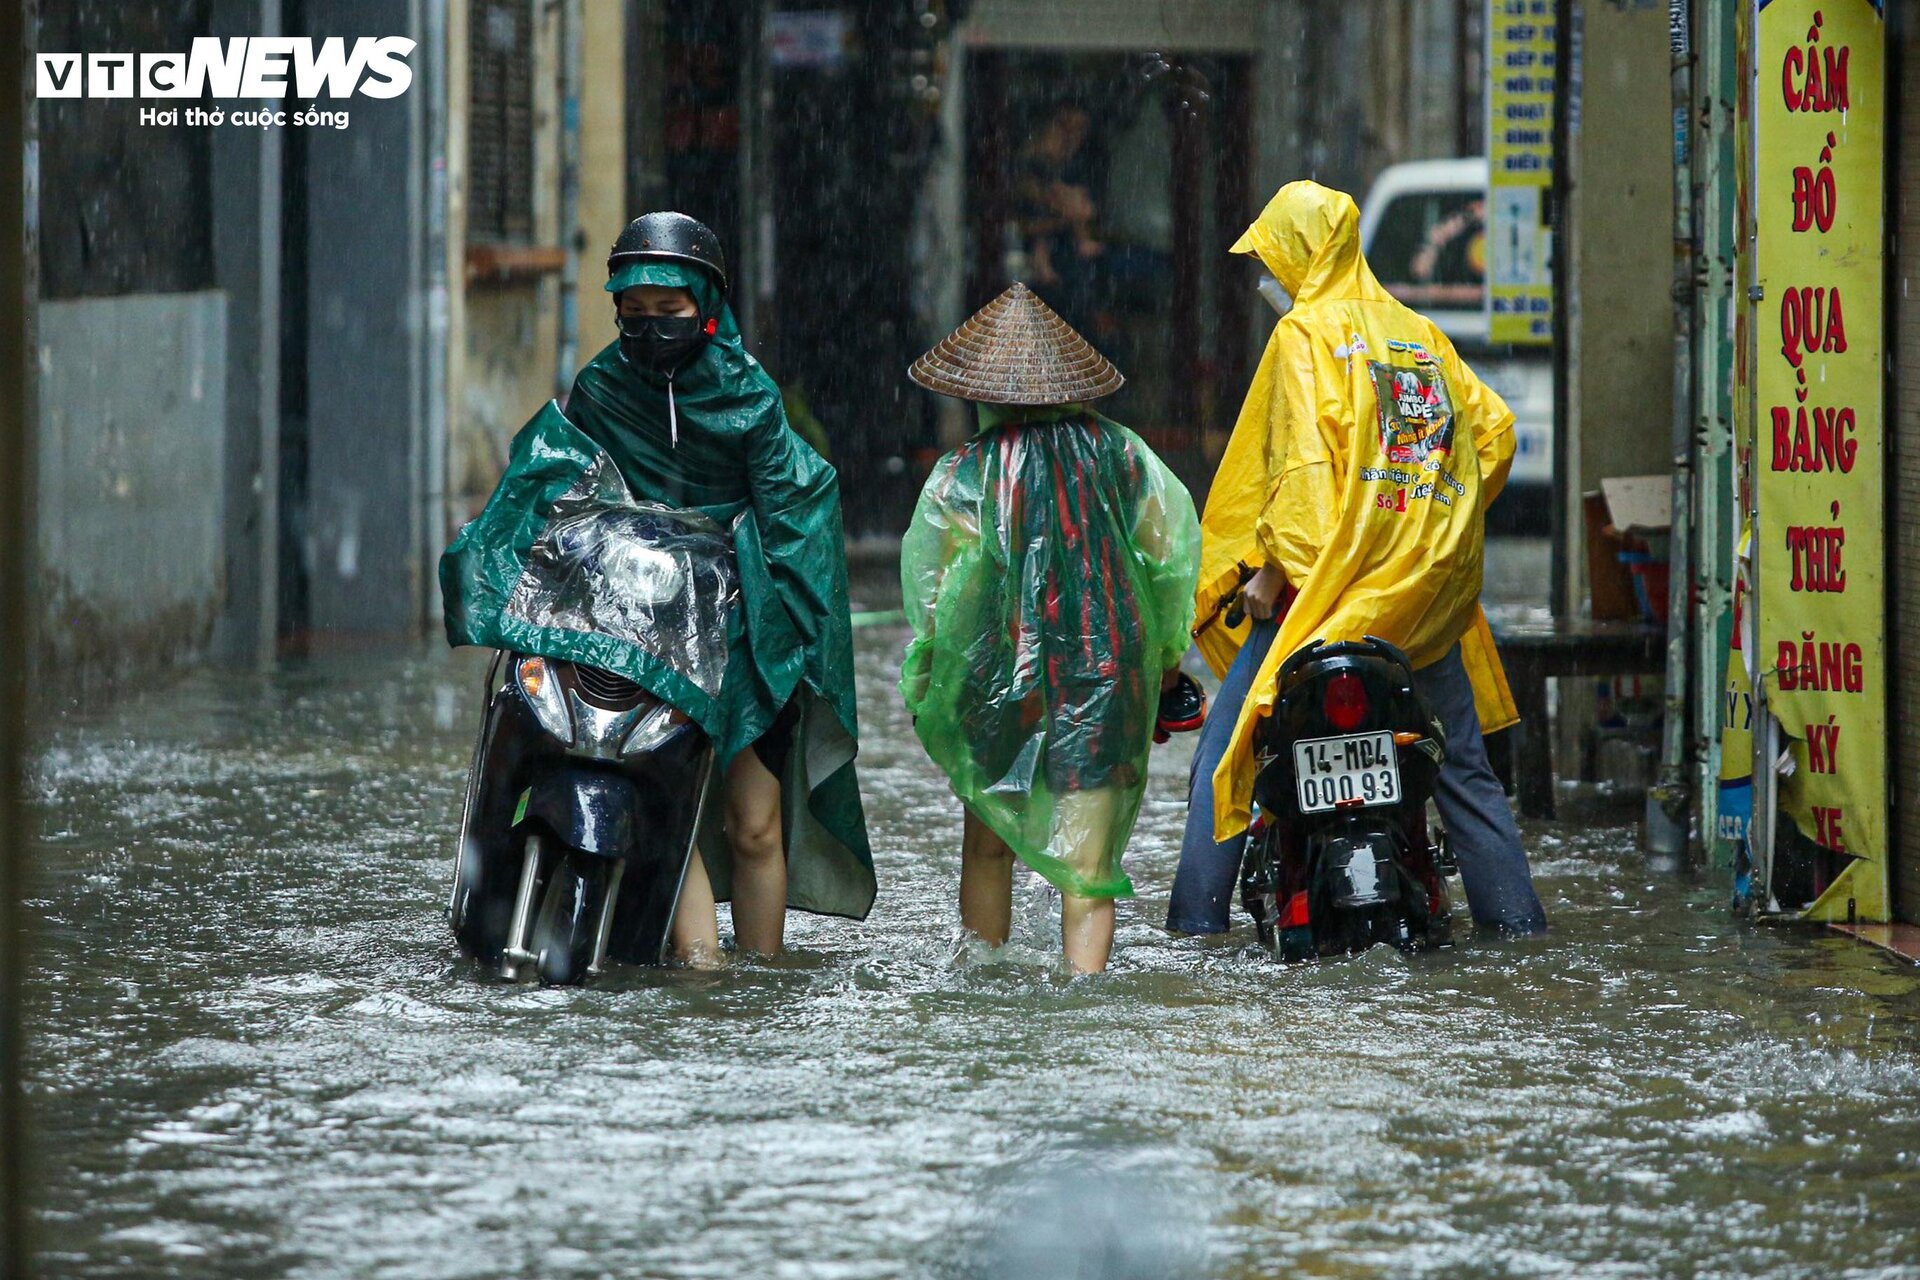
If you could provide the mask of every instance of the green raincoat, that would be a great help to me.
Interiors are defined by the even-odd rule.
[[[982,432],[935,465],[902,544],[902,596],[915,633],[903,663],[901,690],[922,741],[965,805],[1028,864],[1063,892],[1092,899],[1128,896],[1133,887],[1119,864],[1144,792],[1162,671],[1178,662],[1188,645],[1200,542],[1193,502],[1182,485],[1134,433],[1079,405],[982,410]]]
[[[782,784],[790,907],[864,919],[877,890],[855,770],[857,728],[844,542],[835,470],[789,428],[775,382],[745,350],[735,319],[704,274],[683,266],[651,262],[620,280],[690,289],[719,331],[673,382],[671,409],[666,381],[633,368],[611,343],[580,372],[564,413],[550,403],[516,437],[507,471],[483,513],[463,529],[440,562],[449,642],[504,647],[589,663],[631,677],[700,723],[715,744],[720,769],[765,733],[791,699],[800,715]],[[610,457],[635,498],[700,511],[731,531],[740,587],[724,681],[713,698],[635,648],[582,632],[540,632],[509,615],[505,604],[553,504],[603,454]],[[714,805],[700,843],[717,898],[731,898],[732,856]]]

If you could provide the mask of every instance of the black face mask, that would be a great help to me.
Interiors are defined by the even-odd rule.
[[[712,335],[714,325],[698,316],[617,316],[621,354],[636,367],[671,378],[693,358]]]

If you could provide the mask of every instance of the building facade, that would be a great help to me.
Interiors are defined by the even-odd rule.
[[[1223,251],[1280,181],[1309,175],[1359,193],[1384,164],[1477,148],[1479,1],[1374,0],[1332,9],[1298,0],[1104,0],[1099,11],[1011,0],[848,0],[828,6],[725,0],[405,0],[210,0],[175,10],[39,6],[33,32],[39,49],[79,53],[183,49],[200,37],[399,35],[414,42],[405,94],[271,105],[344,109],[348,127],[142,127],[142,98],[37,102],[28,168],[37,181],[42,657],[47,667],[113,683],[143,669],[205,660],[252,661],[345,637],[405,635],[435,624],[437,553],[490,493],[516,429],[613,335],[603,252],[625,220],[648,208],[677,207],[711,222],[729,247],[733,303],[752,345],[787,393],[790,418],[843,472],[854,536],[896,536],[932,456],[969,428],[958,411],[906,383],[910,359],[1017,275],[1033,272],[1018,184],[1052,112],[1081,109],[1087,137],[1061,171],[1090,193],[1112,268],[1101,302],[1080,320],[1125,365],[1134,385],[1116,412],[1168,449],[1202,491],[1271,318],[1253,294],[1253,269]]]

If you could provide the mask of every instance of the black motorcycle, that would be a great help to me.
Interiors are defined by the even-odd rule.
[[[452,928],[462,952],[512,981],[531,974],[547,985],[578,984],[601,972],[609,960],[653,966],[664,961],[673,916],[713,784],[713,747],[697,723],[639,683],[601,667],[538,654],[498,652],[487,676],[488,703],[468,779],[450,908]],[[736,593],[729,543],[704,516],[662,508],[641,511],[588,509],[560,518],[542,534],[510,608],[541,627],[638,645],[681,676],[715,687],[725,659],[727,621]]]
[[[1360,952],[1382,942],[1409,951],[1444,945],[1451,940],[1451,913],[1445,878],[1453,869],[1443,843],[1430,838],[1425,810],[1445,758],[1445,730],[1415,686],[1407,656],[1390,643],[1372,637],[1363,641],[1309,644],[1281,666],[1274,712],[1255,731],[1255,798],[1259,811],[1242,871],[1242,897],[1265,946],[1286,962]]]

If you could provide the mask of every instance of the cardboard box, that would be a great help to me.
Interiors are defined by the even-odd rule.
[[[1671,475],[1603,478],[1600,489],[1606,504],[1609,523],[1629,539],[1638,539],[1657,561],[1664,563],[1668,557],[1668,546],[1671,524]]]
[[[1592,618],[1597,621],[1623,621],[1637,616],[1637,605],[1630,572],[1618,557],[1626,549],[1623,536],[1609,521],[1607,504],[1601,490],[1583,494],[1583,510]]]
[[[1642,616],[1629,566],[1621,561],[1622,554],[1641,553],[1662,564],[1666,560],[1671,524],[1671,477],[1666,475],[1605,478],[1598,489],[1582,495],[1592,612],[1594,620],[1627,620]]]

